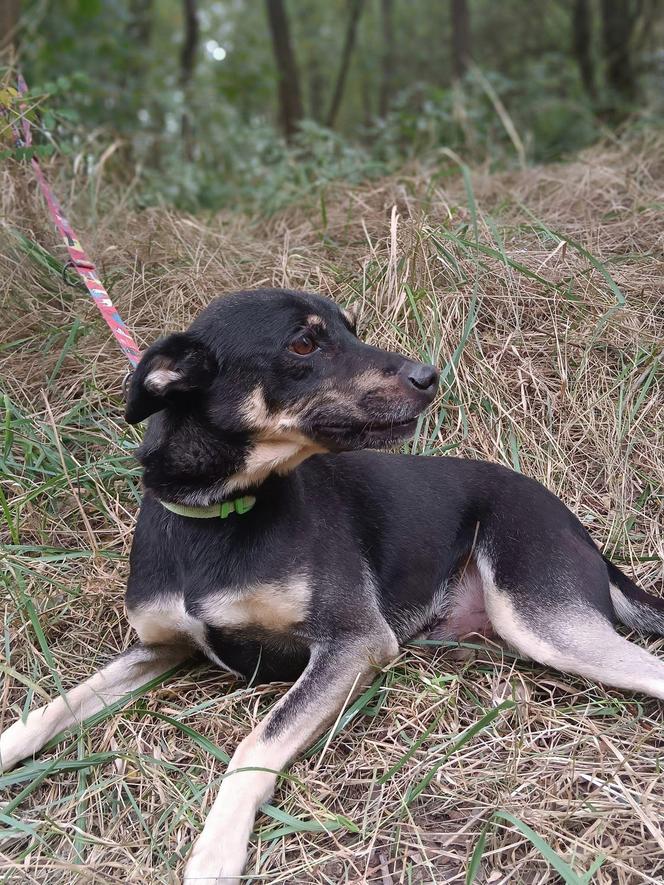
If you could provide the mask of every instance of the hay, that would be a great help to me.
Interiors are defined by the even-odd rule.
[[[469,191],[452,160],[359,188],[334,187],[267,220],[227,213],[205,220],[161,208],[133,211],[130,197],[83,178],[57,186],[80,236],[98,262],[115,302],[143,345],[165,331],[182,328],[212,297],[232,289],[268,285],[315,289],[344,303],[359,302],[367,340],[431,359],[447,369],[439,401],[413,444],[413,450],[486,458],[520,468],[559,494],[591,530],[597,541],[654,593],[661,587],[664,400],[662,396],[664,141],[648,135],[590,150],[571,163],[497,175],[476,169]],[[664,873],[661,703],[607,689],[517,660],[497,649],[469,650],[469,660],[411,648],[390,668],[380,693],[321,754],[298,761],[281,783],[274,803],[293,819],[259,818],[250,863],[258,882],[462,883],[481,832],[494,811],[506,811],[533,830],[580,875],[603,856],[596,883],[661,882]],[[84,295],[62,285],[35,243],[63,256],[28,170],[8,167],[0,176],[2,334],[1,369],[9,405],[5,427],[8,581],[4,595],[5,655],[2,713],[5,728],[24,707],[27,680],[38,692],[57,693],[51,663],[67,687],[133,641],[120,607],[139,487],[126,448],[137,437],[121,421],[122,358]],[[178,675],[147,696],[39,757],[55,767],[40,783],[0,781],[9,800],[33,785],[11,813],[24,827],[0,844],[0,869],[15,882],[172,882],[212,799],[206,788],[218,782],[222,766],[177,724],[187,725],[228,753],[284,690],[278,685],[248,689],[204,666]],[[541,848],[503,816],[490,822],[475,883],[543,883],[557,879]],[[456,739],[505,697],[517,703],[447,756]],[[99,764],[75,771],[65,763],[100,753]],[[428,774],[430,781],[415,798],[411,794]]]

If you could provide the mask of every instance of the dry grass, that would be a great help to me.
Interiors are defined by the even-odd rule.
[[[61,192],[123,315],[144,345],[163,330],[181,328],[211,297],[230,289],[267,285],[312,288],[344,302],[362,302],[367,338],[435,360],[446,368],[440,400],[411,449],[486,458],[520,468],[562,496],[616,560],[626,564],[653,593],[661,586],[664,401],[662,397],[664,142],[655,136],[593,150],[572,163],[498,176],[476,170],[465,184],[453,160],[438,170],[417,170],[366,188],[330,190],[267,221],[227,214],[205,220],[162,209],[131,212],[126,198],[83,176]],[[464,661],[444,650],[407,649],[329,747],[297,762],[282,781],[272,810],[259,817],[251,862],[255,883],[539,883],[559,881],[547,849],[569,864],[568,882],[657,883],[664,877],[664,729],[660,702],[602,688],[519,660],[496,649],[470,649]],[[0,172],[3,215],[0,286],[3,300],[1,357],[6,397],[2,443],[5,574],[2,720],[7,726],[27,705],[76,682],[133,640],[122,612],[123,580],[140,485],[128,451],[137,439],[121,420],[122,360],[85,296],[60,284],[53,259],[34,244],[62,255],[27,169]],[[284,690],[280,685],[246,689],[211,669],[185,670],[0,780],[7,802],[0,835],[0,868],[11,882],[173,883],[223,769],[221,760]],[[491,714],[502,698],[512,698],[516,705]]]

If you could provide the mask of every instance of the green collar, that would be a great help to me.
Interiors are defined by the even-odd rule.
[[[256,502],[255,496],[244,496],[237,498],[206,506],[197,507],[177,504],[160,500],[160,503],[168,510],[180,516],[196,518],[211,518],[215,517],[223,519],[227,518],[230,514],[235,513],[242,515],[251,510]]]

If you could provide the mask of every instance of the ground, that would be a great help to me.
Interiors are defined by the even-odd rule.
[[[591,149],[570,163],[500,174],[460,168],[453,157],[365,187],[334,187],[266,220],[231,212],[205,219],[160,208],[135,210],[132,187],[105,182],[102,169],[77,168],[74,180],[55,167],[49,171],[82,239],[96,259],[114,300],[143,347],[165,330],[181,329],[210,298],[232,289],[270,285],[313,289],[360,308],[366,338],[442,365],[441,395],[408,450],[488,458],[532,475],[562,497],[587,525],[602,548],[654,594],[662,588],[664,263],[663,253],[664,141],[646,134]],[[323,740],[282,779],[273,803],[257,819],[249,870],[253,882],[288,883],[658,883],[664,876],[664,721],[661,703],[543,669],[502,650],[470,642],[465,649],[409,647],[339,724],[339,734]],[[122,421],[122,358],[85,294],[59,278],[62,254],[29,170],[7,167],[0,175],[3,417],[2,466],[4,642],[1,655],[0,719],[5,727],[25,710],[82,679],[134,641],[121,605],[141,481],[131,454],[139,436]],[[209,806],[228,754],[283,692],[284,686],[247,687],[205,665],[183,669],[0,779],[3,798],[0,867],[8,882],[173,883]],[[638,639],[663,655],[662,640]]]

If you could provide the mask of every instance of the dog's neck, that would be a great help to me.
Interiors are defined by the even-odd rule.
[[[161,413],[152,419],[137,455],[144,469],[143,478],[145,487],[162,500],[187,506],[202,507],[223,502],[246,492],[255,493],[268,478],[274,475],[285,476],[310,456],[326,450],[297,432],[283,433],[275,436],[223,433],[210,426],[183,416],[179,418]]]

